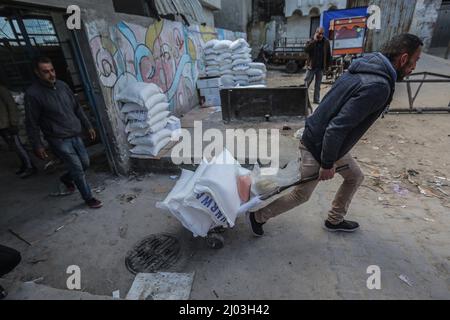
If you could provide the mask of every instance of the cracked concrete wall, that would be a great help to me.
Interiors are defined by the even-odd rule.
[[[427,52],[431,45],[433,34],[436,27],[436,23],[438,18],[439,10],[441,6],[442,0],[418,0],[416,6],[414,16],[411,24],[410,33],[416,34],[418,36],[423,40],[424,44],[424,51]]]

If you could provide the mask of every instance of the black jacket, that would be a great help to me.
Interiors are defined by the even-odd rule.
[[[312,39],[306,44],[305,51],[309,57],[307,62],[307,66],[312,69],[313,69],[317,68],[318,64],[317,58],[318,60],[318,58],[315,54],[317,42],[313,39]],[[321,55],[322,59],[323,57],[322,70],[327,70],[329,67],[331,63],[332,56],[331,51],[330,41],[326,38],[324,37],[322,41],[323,41],[323,54]]]
[[[382,114],[391,101],[395,90],[396,72],[389,60],[380,53],[372,53],[354,61],[347,72],[339,78],[312,115],[307,119],[304,133],[302,137],[303,143],[325,170],[333,167],[336,161],[349,152],[370,127]]]
[[[27,89],[25,97],[26,125],[28,136],[35,150],[43,145],[40,136],[40,129],[46,138],[66,138],[78,136],[82,133],[82,125],[86,129],[93,128],[73,93],[67,84],[62,81],[57,80],[54,87],[50,87],[43,84],[39,81],[37,81]]]

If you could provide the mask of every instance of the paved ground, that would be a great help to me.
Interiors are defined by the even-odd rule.
[[[322,229],[327,210],[341,179],[319,185],[310,202],[271,221],[265,226],[266,237],[254,240],[243,220],[239,220],[235,228],[225,233],[226,245],[222,250],[210,250],[200,238],[195,239],[170,214],[155,207],[156,202],[163,199],[175,182],[169,175],[149,175],[115,179],[99,167],[90,172],[89,178],[106,206],[94,212],[81,206],[78,194],[61,199],[47,196],[55,187],[56,174],[47,175],[43,173],[26,181],[18,180],[11,172],[14,168],[14,159],[10,156],[0,158],[0,174],[1,186],[0,242],[22,251],[23,263],[5,278],[10,281],[31,281],[42,277],[38,284],[66,290],[67,266],[79,265],[82,273],[82,291],[96,295],[109,296],[118,289],[123,297],[130,288],[134,277],[125,267],[124,258],[133,245],[148,235],[164,232],[176,235],[182,244],[182,257],[173,272],[196,272],[191,294],[191,299],[450,299],[450,196],[450,189],[440,177],[450,178],[450,129],[449,114],[435,115],[390,115],[376,124],[353,151],[367,176],[351,207],[350,217],[361,223],[362,229],[354,234],[331,234]],[[449,103],[450,91],[437,87],[426,89],[422,102],[435,106]],[[372,264],[381,268],[381,290],[367,290],[367,268]],[[450,74],[450,66],[437,58],[425,56],[420,63],[421,69],[437,70]],[[296,156],[296,149],[292,131],[283,150],[287,158]],[[394,105],[405,106],[404,90],[398,89]],[[33,244],[28,245],[11,234],[9,228]],[[11,299],[25,297],[12,287]],[[272,73],[271,79],[288,78],[279,73]],[[401,275],[407,276],[411,285],[399,279]]]

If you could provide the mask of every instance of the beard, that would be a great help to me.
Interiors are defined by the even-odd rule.
[[[399,82],[403,81],[407,75],[406,72],[405,68],[401,68],[403,69],[396,70],[397,76],[397,80],[395,81]]]

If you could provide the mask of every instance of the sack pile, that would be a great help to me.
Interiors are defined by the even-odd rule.
[[[161,149],[165,147],[171,140],[172,131],[166,128],[170,114],[168,101],[166,96],[161,89],[157,85],[140,82],[133,82],[124,88],[117,96],[117,100],[123,103],[121,110],[125,117],[127,138],[129,143],[134,146],[130,151],[132,154],[157,156]]]
[[[246,40],[241,38],[233,42],[226,40],[212,40],[206,43],[204,50],[205,57],[206,75],[209,77],[220,77],[222,87],[248,86],[261,85],[265,85],[267,71],[265,65],[261,63],[253,63],[251,56],[251,49]]]

